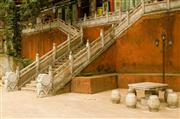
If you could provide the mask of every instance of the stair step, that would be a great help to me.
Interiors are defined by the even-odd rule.
[[[55,65],[62,65],[64,63],[62,62],[55,62]]]
[[[36,87],[36,84],[29,83],[31,84],[26,84],[25,88],[26,87]]]
[[[38,83],[36,82],[38,81],[34,80],[30,82],[30,84],[35,85]]]
[[[32,87],[22,87],[21,90],[26,91],[36,91],[36,88]]]

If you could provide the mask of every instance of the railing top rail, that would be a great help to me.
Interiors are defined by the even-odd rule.
[[[86,17],[86,19],[82,18],[76,23],[78,23],[84,26],[92,25],[90,26],[92,26],[96,24],[101,24],[110,23],[117,22],[121,19],[116,19],[112,18],[117,16],[118,18],[119,14],[122,18],[122,14],[123,12],[121,11],[120,10],[118,15],[117,12],[113,14],[114,13],[108,13],[109,19],[110,20],[103,21],[101,22],[101,19],[106,19],[107,17],[107,15],[104,15],[93,17],[94,16]],[[170,9],[173,9],[171,5],[172,4],[179,1],[180,0],[165,0],[154,2],[149,2],[144,0],[144,7],[153,6],[151,7],[158,7],[155,5],[164,5],[162,4],[167,5],[162,8],[159,9],[163,9],[162,10],[166,8],[163,8],[166,7],[167,7],[169,1],[170,7]],[[139,7],[137,6],[143,6],[140,4],[142,4],[141,2],[135,6]],[[130,13],[131,11],[134,12],[134,9],[130,9]],[[96,21],[100,20],[99,22]]]
[[[25,31],[22,33],[26,33],[27,31],[27,33],[32,32],[36,32],[40,29],[37,28],[41,28],[41,30],[45,30],[43,26],[47,26],[47,24],[50,28],[52,26],[50,25],[57,23],[57,22],[61,24],[59,25],[66,25],[66,27],[70,27],[68,28],[73,29],[71,30],[67,32],[71,32],[73,30],[74,32],[73,31],[73,35],[74,33],[75,32],[79,32],[80,30],[77,28],[76,28],[73,26],[66,23],[62,20],[58,18],[52,20],[51,20],[50,20],[43,23],[39,23],[35,24],[35,27],[31,29],[33,30],[26,29],[22,30]],[[58,25],[57,27],[59,27]]]

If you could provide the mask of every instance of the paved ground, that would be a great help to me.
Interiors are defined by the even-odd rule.
[[[119,89],[121,90],[122,99],[121,104],[112,104],[110,100],[110,97],[111,91],[108,91],[96,94],[91,95],[87,94],[81,94],[73,93],[63,94],[56,96],[44,98],[36,98],[35,94],[34,92],[22,91],[10,92],[8,93],[1,89],[1,117],[2,119],[11,118],[23,118],[27,119],[32,118],[67,118],[109,118],[107,119],[114,118],[142,118],[140,119],[145,118],[153,119],[155,118],[160,119],[160,118],[164,119],[166,118],[171,119],[173,118],[180,119],[180,107],[179,107],[175,109],[169,109],[164,102],[161,105],[161,107],[159,112],[149,112],[148,108],[139,104],[138,104],[136,109],[131,109],[126,107],[124,101],[125,95],[127,90],[123,89]],[[138,95],[141,96],[143,95],[142,92],[138,92]],[[180,98],[180,93],[178,93],[178,94]],[[159,95],[162,97],[163,94]]]

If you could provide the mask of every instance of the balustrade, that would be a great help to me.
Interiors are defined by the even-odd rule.
[[[135,8],[130,12],[128,11],[125,18],[121,17],[120,21],[118,25],[113,25],[110,29],[105,32],[101,31],[99,38],[98,38],[94,41],[90,43],[87,39],[86,47],[78,51],[78,53],[72,56],[72,52],[71,54],[70,52],[69,59],[60,66],[52,73],[54,76],[53,81],[53,85],[55,92],[59,90],[61,88],[69,81],[70,81],[73,76],[75,76],[84,68],[96,58],[109,47],[115,42],[116,38],[134,23],[145,14],[155,12],[159,12],[160,9],[167,11],[169,9],[175,9],[180,8],[180,1],[170,1],[166,0],[168,1],[163,1],[155,4],[155,3],[151,5],[142,3],[141,5]],[[76,46],[78,42],[79,43],[81,42],[83,33],[82,29],[79,34],[72,38],[68,37],[68,40],[56,47],[55,48],[55,43],[53,49],[45,55],[39,58],[38,54],[36,59],[37,60],[24,69],[20,71],[19,80],[21,82],[21,86],[25,83],[28,78],[32,76],[38,72],[38,73],[44,70],[43,68],[48,66],[53,62],[64,55],[66,53],[67,53],[72,50],[71,46]],[[166,6],[166,9],[164,9],[164,6]],[[162,7],[157,7],[159,5]],[[167,4],[169,4],[169,8],[168,6]],[[150,8],[154,8],[150,10]]]

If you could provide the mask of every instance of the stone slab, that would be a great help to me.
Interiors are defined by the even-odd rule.
[[[142,83],[138,83],[128,84],[129,88],[140,89],[146,90],[157,89],[164,89],[168,87],[168,84],[161,83],[147,82],[140,82]]]

